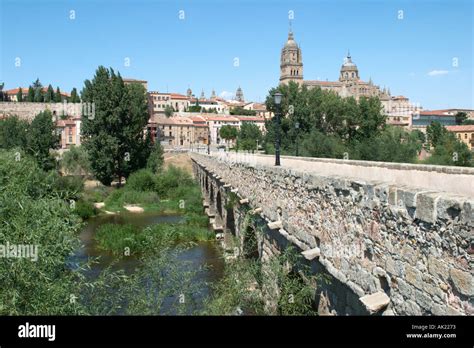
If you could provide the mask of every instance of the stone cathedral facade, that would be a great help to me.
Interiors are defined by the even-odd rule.
[[[361,80],[357,66],[352,60],[349,52],[344,63],[341,67],[338,81],[303,80],[303,62],[301,49],[296,42],[292,31],[290,30],[287,40],[281,52],[280,69],[280,83],[286,84],[292,81],[310,88],[318,86],[323,89],[332,90],[343,97],[354,97],[357,101],[362,95],[367,97],[374,96],[378,97],[382,100],[390,100],[390,90],[382,89],[372,83],[371,79],[367,82]]]
[[[357,66],[352,60],[349,51],[340,69],[338,81],[304,80],[303,75],[303,62],[301,49],[294,39],[294,35],[290,28],[287,41],[281,51],[280,68],[280,84],[287,84],[292,81],[309,88],[319,87],[324,90],[329,90],[333,91],[342,97],[353,97],[358,100],[362,97],[369,97],[374,96],[379,98],[383,107],[383,111],[387,117],[387,123],[402,127],[411,128],[412,122],[412,115],[417,114],[423,109],[419,104],[412,104],[407,97],[401,96],[392,96],[389,89],[381,88],[373,83],[371,79],[364,81],[360,79],[359,71]]]

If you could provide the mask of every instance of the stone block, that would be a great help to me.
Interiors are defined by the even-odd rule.
[[[413,296],[413,292],[414,290],[411,285],[408,284],[408,283],[401,279],[397,279],[398,290],[399,292],[404,298],[408,299],[412,297]]]
[[[436,211],[437,217],[442,219],[449,220],[453,219],[460,216],[463,206],[465,198],[459,196],[449,195],[442,195],[437,201],[436,207]]]
[[[319,257],[321,253],[319,248],[315,247],[317,248],[310,249],[302,252],[302,254],[305,258],[305,259],[309,260],[313,260],[314,258]]]
[[[390,302],[390,298],[384,292],[380,291],[375,293],[361,297],[360,296],[360,300],[363,304],[369,313],[372,314],[376,313],[382,310],[387,307]]]
[[[397,195],[398,205],[402,206],[403,205],[404,205],[408,208],[415,208],[416,206],[416,192],[407,188],[401,188],[397,189]]]
[[[420,306],[418,304],[411,300],[409,300],[405,302],[403,306],[404,310],[404,313],[402,314],[409,315],[421,315],[422,313]]]
[[[420,220],[432,224],[436,222],[436,202],[439,196],[439,193],[427,192],[422,192],[417,194],[416,201],[416,208],[415,217]]]
[[[461,222],[466,224],[469,226],[474,227],[474,199],[469,199],[464,202],[463,207],[461,214]],[[472,233],[473,235],[474,233],[474,229],[471,229]]]
[[[422,289],[422,283],[423,283],[422,279],[422,275],[420,271],[419,271],[415,268],[409,265],[406,265],[405,270],[405,279],[406,281],[414,286],[419,289]]]
[[[432,306],[433,302],[432,298],[429,296],[424,292],[419,290],[415,290],[414,295],[414,299],[419,306],[424,309],[428,311],[429,311]]]
[[[432,275],[436,277],[438,277],[445,281],[448,280],[449,276],[449,271],[448,264],[441,260],[431,255],[429,256],[428,257],[428,272]]]
[[[394,260],[392,257],[388,256],[385,263],[385,270],[392,275],[398,277],[403,277],[404,275],[404,270],[405,266],[404,266],[403,262],[402,262],[398,260]]]
[[[473,276],[469,273],[455,268],[451,268],[449,272],[451,280],[453,284],[455,289],[460,293],[466,296],[474,296],[474,289]]]

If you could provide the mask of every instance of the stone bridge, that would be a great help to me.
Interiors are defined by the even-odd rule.
[[[260,258],[262,262],[292,245],[303,255],[302,260],[309,265],[314,274],[324,274],[330,281],[315,285],[315,302],[320,314],[349,315],[474,315],[474,293],[472,267],[472,254],[474,250],[474,168],[447,167],[329,159],[301,158],[282,156],[282,167],[274,167],[272,156],[228,153],[201,154],[191,153],[194,173],[202,189],[205,206],[214,229],[227,236],[234,235],[240,242],[238,252],[247,257]]]

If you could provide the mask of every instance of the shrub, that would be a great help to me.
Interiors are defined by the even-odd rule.
[[[133,173],[128,177],[126,185],[126,190],[147,191],[154,191],[156,184],[156,177],[150,170],[146,169],[142,169]]]
[[[83,219],[87,219],[96,214],[96,210],[94,206],[91,202],[83,200],[80,200],[76,202],[74,212]]]

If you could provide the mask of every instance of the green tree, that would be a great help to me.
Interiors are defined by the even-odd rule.
[[[346,148],[344,144],[340,138],[336,135],[327,135],[315,129],[308,134],[303,137],[301,143],[300,150],[300,154],[303,156],[313,157],[332,158],[343,158],[344,152],[346,152]]]
[[[152,173],[156,173],[160,172],[163,168],[164,161],[163,152],[164,154],[163,148],[160,143],[155,143],[152,149],[149,157],[147,161],[147,169],[149,169]]]
[[[467,113],[465,112],[457,112],[455,116],[456,124],[459,125],[463,124],[467,119]]]
[[[32,86],[29,86],[27,98],[27,102],[34,102],[35,92]]]
[[[252,123],[244,122],[240,128],[237,139],[237,147],[244,150],[251,150],[252,152],[257,149],[257,141],[261,143],[262,134],[258,126]]]
[[[121,182],[122,177],[127,177],[132,172],[145,166],[151,150],[151,141],[148,135],[144,137],[144,130],[149,119],[147,107],[146,92],[142,86],[138,84],[125,85],[120,75],[100,65],[92,81],[86,79],[83,91],[83,102],[94,103],[95,107],[95,113],[92,118],[88,115],[82,115],[83,125],[82,129],[85,140],[83,144],[89,155],[91,163],[91,169],[96,178],[104,184],[109,186],[115,177]]]
[[[231,108],[229,112],[232,115],[239,115],[250,116],[254,116],[256,115],[256,111],[254,110],[247,110],[240,106],[236,106],[236,107]]]
[[[167,105],[166,106],[164,112],[166,117],[172,117],[173,115],[174,110],[171,106]]]
[[[22,102],[23,100],[23,91],[21,87],[20,87],[18,92],[17,95],[17,100],[18,102]]]
[[[193,105],[188,108],[188,112],[201,112],[202,108],[198,105]]]
[[[466,144],[461,141],[451,132],[446,132],[442,137],[437,144],[433,150],[430,157],[425,160],[425,163],[430,164],[444,165],[461,166],[473,166],[473,157],[472,153],[469,149]]]
[[[82,146],[72,146],[68,151],[64,152],[61,161],[61,166],[68,174],[73,175],[84,175],[90,172],[90,162],[87,153]]]
[[[62,102],[61,92],[59,88],[60,87],[57,87],[54,97],[54,102],[58,103]]]
[[[27,138],[27,152],[34,156],[41,168],[48,170],[55,168],[55,160],[50,153],[50,149],[56,148],[60,139],[56,134],[51,112],[46,110],[36,115],[36,116],[31,123]]]
[[[34,102],[43,102],[44,100],[44,98],[43,93],[41,88],[36,88],[34,94]]]
[[[50,103],[50,102],[54,101],[54,90],[50,83],[50,85],[48,87],[46,92],[44,96],[44,102]]]
[[[234,140],[237,138],[238,134],[238,130],[236,127],[229,125],[225,125],[221,127],[219,131],[219,134],[222,139],[226,140],[227,144],[230,140]]]
[[[24,120],[20,120],[18,116],[12,116],[0,120],[0,148],[6,149],[17,148],[26,149],[27,145],[27,137],[29,126],[28,122]]]
[[[81,101],[80,98],[77,93],[77,89],[75,88],[73,88],[70,95],[69,102],[74,103],[79,103]]]
[[[435,147],[440,143],[447,133],[447,131],[439,122],[435,121],[426,127],[426,129],[427,141],[431,147]]]
[[[398,127],[388,126],[379,134],[368,138],[352,141],[348,151],[350,159],[355,159],[375,161],[391,162],[412,163],[416,162],[418,154],[421,150],[424,142],[422,136],[416,132],[408,132]]]

